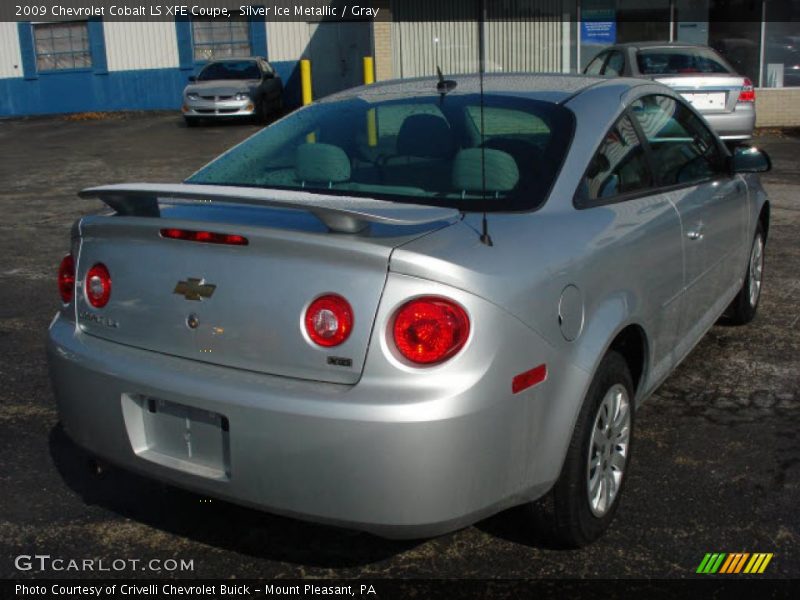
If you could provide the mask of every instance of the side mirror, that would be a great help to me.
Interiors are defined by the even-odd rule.
[[[189,82],[192,83],[196,82],[197,79],[196,76],[192,75],[193,76],[189,76],[188,79]]]
[[[730,159],[731,173],[761,173],[771,170],[771,160],[768,154],[763,150],[750,146],[743,145],[735,148],[733,155]]]

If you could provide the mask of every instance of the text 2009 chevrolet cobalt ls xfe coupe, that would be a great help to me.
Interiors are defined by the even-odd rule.
[[[63,304],[49,331],[49,362],[61,419],[69,436],[101,459],[202,493],[288,515],[400,537],[436,534],[457,528],[503,509],[548,495],[549,518],[538,519],[563,545],[583,545],[599,536],[615,515],[631,455],[635,409],[664,379],[727,308],[733,321],[749,322],[758,306],[768,222],[768,202],[755,174],[770,167],[766,154],[747,148],[732,156],[699,115],[668,87],[642,80],[555,76],[495,76],[443,82],[425,79],[371,86],[338,94],[294,113],[224,154],[182,183],[116,185],[85,190],[81,196],[101,198],[115,212],[78,220],[58,278]]]

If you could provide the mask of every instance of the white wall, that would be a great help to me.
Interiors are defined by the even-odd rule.
[[[179,66],[176,34],[174,22],[127,22],[103,21],[108,67],[109,71],[120,71],[146,69],[175,68]]]
[[[19,40],[18,33],[18,26],[16,22],[0,22],[0,78],[22,77],[24,75],[22,66]]]
[[[310,39],[310,31],[308,22],[267,22],[267,35],[268,57],[271,62],[284,61],[296,61],[307,56],[307,49]]]

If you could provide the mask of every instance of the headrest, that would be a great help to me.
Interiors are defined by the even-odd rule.
[[[451,157],[454,147],[453,135],[447,120],[441,116],[429,114],[415,114],[407,117],[403,122],[398,133],[397,142],[397,155],[443,159]]]
[[[336,183],[348,181],[351,175],[351,167],[349,158],[343,150],[337,146],[321,143],[304,143],[297,148],[295,167],[297,179],[304,182],[329,183]]]
[[[503,151],[485,148],[472,148],[461,150],[455,157],[453,166],[452,181],[453,187],[458,190],[470,192],[479,192],[484,191],[484,184],[486,192],[504,192],[512,190],[517,184],[519,180],[519,171],[515,161],[512,156]],[[485,168],[485,183],[483,170]]]

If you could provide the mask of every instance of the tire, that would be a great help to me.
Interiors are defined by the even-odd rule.
[[[266,124],[269,122],[270,114],[270,106],[265,96],[259,100],[256,116],[257,122],[261,124]]]
[[[629,471],[634,418],[634,387],[628,366],[620,354],[611,350],[601,362],[585,398],[575,426],[561,473],[553,488],[544,498],[530,505],[537,531],[547,541],[558,548],[576,548],[587,545],[601,536],[609,527],[619,506],[619,500]],[[616,416],[606,421],[607,410]]]
[[[748,267],[742,287],[732,302],[726,310],[725,316],[728,318],[728,322],[733,325],[743,325],[752,321],[756,314],[761,295],[763,284],[765,238],[760,222],[756,229],[748,260]]]
[[[199,119],[195,117],[184,117],[185,122],[187,127],[191,127],[189,128],[196,127],[199,123]]]

